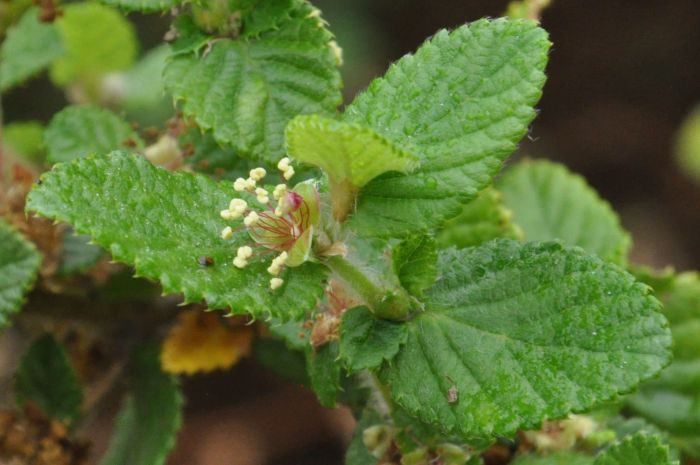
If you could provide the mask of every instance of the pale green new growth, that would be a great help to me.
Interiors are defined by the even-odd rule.
[[[598,456],[593,465],[677,465],[678,462],[672,462],[669,453],[669,449],[667,445],[663,444],[659,436],[640,433],[626,438],[619,443],[610,447]]]
[[[132,377],[131,389],[116,420],[115,431],[109,448],[100,465],[164,465],[168,455],[174,447],[178,431],[182,422],[182,414],[183,400],[176,377],[162,372],[160,364],[160,347],[153,345],[141,349],[136,354]]]
[[[435,285],[425,293],[425,311],[408,322],[409,336],[405,346],[381,374],[396,402],[418,418],[452,434],[509,436],[519,429],[537,426],[544,418],[560,418],[572,411],[582,411],[633,388],[642,380],[654,375],[669,362],[671,338],[658,302],[648,294],[648,288],[638,283],[627,273],[576,248],[566,249],[555,243],[522,244],[506,240],[496,240],[479,247],[442,252],[438,268],[443,273]],[[451,400],[451,390],[459,396]]]
[[[15,375],[14,386],[14,391],[17,402],[21,407],[31,402],[50,418],[64,422],[74,426],[81,415],[82,389],[65,350],[52,335],[48,334],[41,337],[34,342],[23,357],[20,365]]]
[[[347,311],[343,314],[340,329],[339,357],[345,364],[351,372],[377,368],[385,361],[390,361],[398,352],[402,344],[406,341],[407,333],[405,324],[378,318],[366,307],[356,307]]]
[[[44,155],[43,136],[44,128],[41,123],[34,121],[17,121],[6,125],[2,128],[3,134],[3,149],[9,151],[13,155],[34,163],[39,163],[43,161]]]
[[[696,107],[686,119],[678,133],[676,143],[676,155],[678,162],[686,175],[692,178],[697,182],[700,182],[700,107]]]
[[[70,161],[76,158],[107,153],[120,147],[125,147],[129,141],[138,147],[143,146],[143,142],[136,131],[124,120],[110,111],[91,105],[83,106],[69,106],[55,114],[44,133],[44,139],[48,154],[48,161],[53,163]]]
[[[250,266],[243,270],[237,269],[232,263],[237,248],[250,243],[247,233],[237,234],[229,242],[220,238],[220,232],[226,224],[218,214],[236,193],[229,182],[217,183],[202,175],[180,172],[174,173],[155,167],[142,157],[121,152],[115,152],[108,156],[81,158],[69,164],[59,165],[41,178],[43,182],[32,191],[28,200],[28,209],[54,219],[71,223],[77,233],[90,235],[93,241],[110,251],[115,260],[134,265],[138,275],[160,281],[165,292],[184,294],[185,301],[194,302],[205,299],[211,308],[229,308],[235,314],[247,313],[255,317],[264,317],[271,314],[283,320],[303,315],[314,306],[324,287],[325,267],[309,263],[282,273],[286,286],[272,293],[268,287],[267,262],[264,258],[252,260]],[[200,257],[211,257],[213,266],[200,266]]]
[[[173,56],[165,71],[165,85],[176,101],[181,102],[185,114],[194,117],[200,127],[211,131],[218,142],[231,144],[239,155],[275,162],[284,156],[284,129],[288,122],[298,114],[321,113],[333,113],[341,101],[340,87],[341,83],[337,59],[330,45],[333,37],[308,3],[300,2],[276,28],[249,39],[212,39],[204,53],[180,53]]]
[[[32,286],[36,278],[41,261],[41,257],[33,244],[24,238],[2,219],[0,219],[0,329],[8,324],[12,315],[18,312],[24,300],[25,295]]]
[[[78,83],[86,87],[84,89],[92,98],[97,90],[99,79],[110,72],[125,70],[134,62],[137,54],[136,34],[133,27],[124,16],[112,8],[95,3],[88,2],[84,3],[73,3],[65,6],[63,15],[55,22],[60,38],[66,53],[53,62],[50,71],[51,80],[57,85],[64,86]]]
[[[442,30],[417,50],[391,66],[385,76],[374,81],[346,110],[345,121],[368,126],[398,146],[420,157],[420,167],[410,175],[392,173],[373,180],[361,192],[355,216],[350,219],[353,228],[362,234],[399,236],[415,231],[434,229],[446,219],[458,214],[463,204],[472,199],[487,186],[505,158],[513,152],[535,115],[534,106],[540,97],[545,78],[544,69],[550,44],[546,33],[532,22],[499,19],[478,21],[449,32]]]
[[[544,160],[523,162],[508,169],[497,183],[497,187],[503,194],[505,205],[514,212],[513,221],[522,228],[526,240],[532,241],[547,240],[560,240],[569,245],[576,245],[604,259],[625,265],[631,242],[628,233],[623,229],[617,216],[608,203],[600,198],[583,178],[567,170],[564,166]]]
[[[25,12],[17,24],[8,30],[7,36],[0,47],[0,91],[4,91],[28,79],[43,70],[64,53],[59,34],[54,25],[40,22],[38,18],[39,8],[32,8]]]

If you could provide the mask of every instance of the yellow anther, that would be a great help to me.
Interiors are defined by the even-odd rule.
[[[275,290],[279,288],[283,285],[284,281],[284,280],[280,278],[275,277],[270,280],[270,288],[273,290]]]
[[[247,246],[243,246],[238,248],[237,253],[237,257],[244,258],[242,259],[247,259],[251,257],[253,252],[251,247]]]
[[[249,174],[251,179],[258,181],[262,180],[266,175],[266,170],[261,167],[251,169]]]
[[[284,184],[278,184],[274,189],[273,193],[273,197],[277,200],[279,200],[286,195],[287,191],[287,186]]]
[[[238,216],[242,216],[242,215],[247,207],[248,206],[246,201],[241,199],[235,198],[233,199],[232,199],[229,205],[229,210],[233,212],[238,213]]]
[[[288,170],[290,167],[290,160],[287,156],[278,161],[277,168],[280,170],[284,172]]]
[[[259,216],[255,211],[251,211],[244,219],[244,222],[245,226],[252,226],[256,224],[259,220]]]
[[[241,269],[245,268],[248,264],[247,259],[238,256],[236,257],[235,257],[233,261],[233,265],[240,269]]]
[[[222,210],[220,213],[221,217],[226,220],[233,220],[238,218],[243,215],[242,214],[243,212],[228,210]]]
[[[258,202],[259,202],[264,205],[266,205],[269,201],[269,194],[267,190],[262,188],[257,188],[255,191],[257,198]]]
[[[234,182],[234,189],[238,192],[242,192],[246,190],[247,188],[247,181],[243,178],[237,178]]]
[[[274,276],[280,275],[279,274],[281,270],[280,266],[274,262],[267,268],[268,273]]]
[[[230,239],[233,235],[233,231],[232,228],[227,226],[227,227],[222,230],[221,233],[221,238],[225,240],[226,240]]]
[[[249,178],[245,180],[245,184],[246,184],[245,190],[249,192],[253,192],[255,190],[256,186],[256,182],[254,179],[250,178]]]
[[[295,172],[293,167],[289,166],[284,172],[283,175],[284,179],[288,181],[289,180],[294,176]]]

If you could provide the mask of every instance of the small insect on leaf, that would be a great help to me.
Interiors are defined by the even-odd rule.
[[[209,267],[214,265],[214,260],[212,257],[206,256],[199,256],[198,261],[199,265],[203,267]]]

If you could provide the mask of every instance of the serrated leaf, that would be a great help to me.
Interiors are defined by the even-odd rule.
[[[81,415],[82,390],[65,350],[49,333],[35,340],[23,357],[15,376],[14,386],[15,396],[19,405],[23,406],[28,403],[34,403],[43,412],[51,418],[73,425],[77,422]]]
[[[427,235],[420,236],[412,236],[395,246],[392,251],[392,260],[393,268],[402,286],[412,294],[417,296],[421,296],[424,290],[430,287],[436,281],[438,272],[437,267],[437,247],[435,238]]]
[[[169,10],[181,4],[183,0],[100,0],[101,2],[111,6],[120,8],[129,11],[153,12]]]
[[[307,370],[311,386],[316,395],[321,405],[328,408],[334,408],[341,389],[340,381],[341,367],[337,361],[339,349],[337,342],[331,342],[315,349],[308,345],[306,347],[306,354]]]
[[[668,446],[664,444],[659,436],[638,433],[623,440],[619,443],[612,446],[607,449],[596,458],[594,465],[672,465],[678,462],[671,462]]]
[[[443,248],[453,246],[460,248],[475,246],[499,238],[522,239],[522,232],[512,221],[512,212],[503,205],[501,193],[492,188],[488,188],[480,193],[478,197],[465,205],[459,215],[447,221],[437,237],[439,246]]]
[[[547,418],[560,418],[571,412],[582,411],[633,388],[642,380],[654,375],[669,362],[671,339],[665,318],[659,313],[660,305],[648,292],[648,288],[620,269],[578,249],[567,249],[556,243],[519,243],[507,240],[496,240],[479,247],[460,250],[449,249],[441,253],[438,269],[442,273],[435,286],[426,292],[424,311],[408,322],[409,337],[403,349],[382,371],[383,381],[391,387],[393,399],[411,414],[452,434],[481,436],[490,435],[509,436],[517,430],[534,427]]]
[[[53,24],[39,22],[39,8],[30,8],[22,16],[16,25],[8,29],[7,36],[0,47],[0,91],[3,92],[37,74],[46,68],[55,60],[63,55],[64,51],[58,31]]]
[[[85,86],[84,90],[93,98],[100,80],[107,73],[128,69],[133,63],[137,54],[137,42],[134,28],[122,14],[112,8],[91,2],[69,4],[63,8],[64,14],[55,21],[65,52],[61,57],[53,62],[50,69],[50,77],[57,86],[64,86],[79,83]]]
[[[532,454],[521,456],[511,463],[513,465],[592,465],[594,460],[593,457],[573,452],[559,452],[551,455],[543,456]]]
[[[137,146],[143,146],[143,141],[130,125],[120,117],[110,111],[91,105],[73,105],[65,108],[54,115],[44,133],[44,139],[48,152],[48,161],[54,163],[71,161],[76,158],[107,153],[124,146],[130,141]]]
[[[619,219],[608,203],[599,197],[582,177],[569,171],[562,165],[543,160],[522,162],[508,169],[497,183],[497,187],[503,194],[505,205],[513,211],[515,223],[522,228],[526,240],[532,241],[549,240],[560,240],[569,245],[576,245],[604,259],[625,265],[631,243],[629,235],[622,227]]]
[[[74,273],[86,271],[93,266],[105,256],[104,250],[90,242],[90,237],[83,235],[75,235],[72,231],[68,230],[63,237],[63,245],[59,267],[57,273],[61,275],[68,275]]]
[[[116,420],[115,430],[108,450],[100,465],[163,465],[175,444],[177,433],[181,425],[183,400],[176,377],[162,372],[160,367],[159,348],[154,345],[149,345],[136,352],[133,369],[131,389]]]
[[[289,18],[290,11],[300,2],[297,0],[242,0],[242,14],[241,23],[242,21],[241,34],[244,37],[253,37],[270,30],[277,28],[281,21]]]
[[[340,86],[341,82],[334,53],[330,46],[333,36],[324,26],[315,9],[305,2],[300,2],[277,27],[254,38],[237,40],[221,39],[210,43],[210,47],[202,54],[177,52],[165,69],[165,85],[176,101],[182,101],[183,113],[193,117],[202,129],[211,130],[218,142],[231,144],[238,154],[274,163],[284,156],[284,127],[294,116],[301,114],[333,112],[341,102]]]
[[[332,199],[345,193],[349,204],[354,203],[354,198],[360,188],[381,174],[392,171],[407,172],[417,166],[417,158],[399,148],[369,128],[315,115],[302,115],[293,119],[286,128],[285,135],[288,154],[297,161],[321,168],[329,176]]]
[[[411,232],[435,229],[445,220],[458,214],[462,205],[487,186],[505,158],[513,152],[535,115],[533,107],[540,98],[549,43],[546,32],[531,22],[499,19],[477,21],[450,32],[440,31],[413,54],[406,56],[393,65],[383,78],[378,79],[345,110],[345,121],[371,127],[378,133],[420,159],[420,168],[410,175],[386,174],[369,183],[360,195],[355,216],[350,219],[354,229],[364,234],[401,236]]]
[[[323,290],[326,269],[322,265],[308,263],[283,273],[286,285],[274,292],[269,289],[268,262],[253,259],[247,268],[240,270],[232,264],[238,246],[252,244],[252,240],[242,231],[229,242],[220,238],[220,232],[227,224],[219,217],[219,211],[228,205],[235,192],[230,182],[214,182],[206,176],[182,172],[171,172],[155,167],[142,157],[121,152],[114,152],[108,156],[77,159],[73,163],[57,165],[29,195],[28,209],[57,220],[72,223],[77,233],[90,235],[95,243],[110,251],[115,260],[134,264],[137,274],[161,282],[165,292],[183,293],[187,303],[205,299],[211,308],[229,308],[235,314],[248,313],[255,317],[275,316],[284,320],[301,316],[314,307]],[[204,256],[213,259],[213,266],[200,266],[199,259]]]
[[[35,281],[41,261],[41,257],[32,243],[28,241],[12,228],[7,222],[0,218],[0,328],[8,326],[11,316],[18,312],[24,302],[25,296]]]
[[[365,306],[350,309],[343,313],[340,328],[339,357],[351,372],[377,368],[385,361],[390,361],[398,352],[401,346],[406,340],[407,334],[405,325],[394,321],[379,319]]]

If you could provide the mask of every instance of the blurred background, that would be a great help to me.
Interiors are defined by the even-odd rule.
[[[696,0],[556,0],[545,12],[542,22],[554,42],[540,113],[516,156],[543,157],[559,161],[586,177],[589,183],[611,202],[634,239],[632,262],[660,267],[671,265],[679,269],[700,269],[700,185],[681,170],[674,157],[677,130],[700,100],[700,3]],[[251,360],[245,360],[227,373],[187,378],[183,382],[188,400],[185,427],[170,465],[341,465],[344,448],[354,425],[350,415],[345,410],[327,411],[319,407],[308,390],[286,383]],[[453,27],[479,18],[500,16],[505,10],[508,0],[316,0],[343,50],[347,102],[373,78],[382,75],[390,63],[414,49],[438,29]],[[6,120],[38,119],[45,122],[66,103],[62,93],[41,78],[10,93],[3,102]],[[159,43],[169,24],[168,17],[131,15],[140,33],[144,51]],[[95,454],[103,450],[110,422],[94,424]]]

